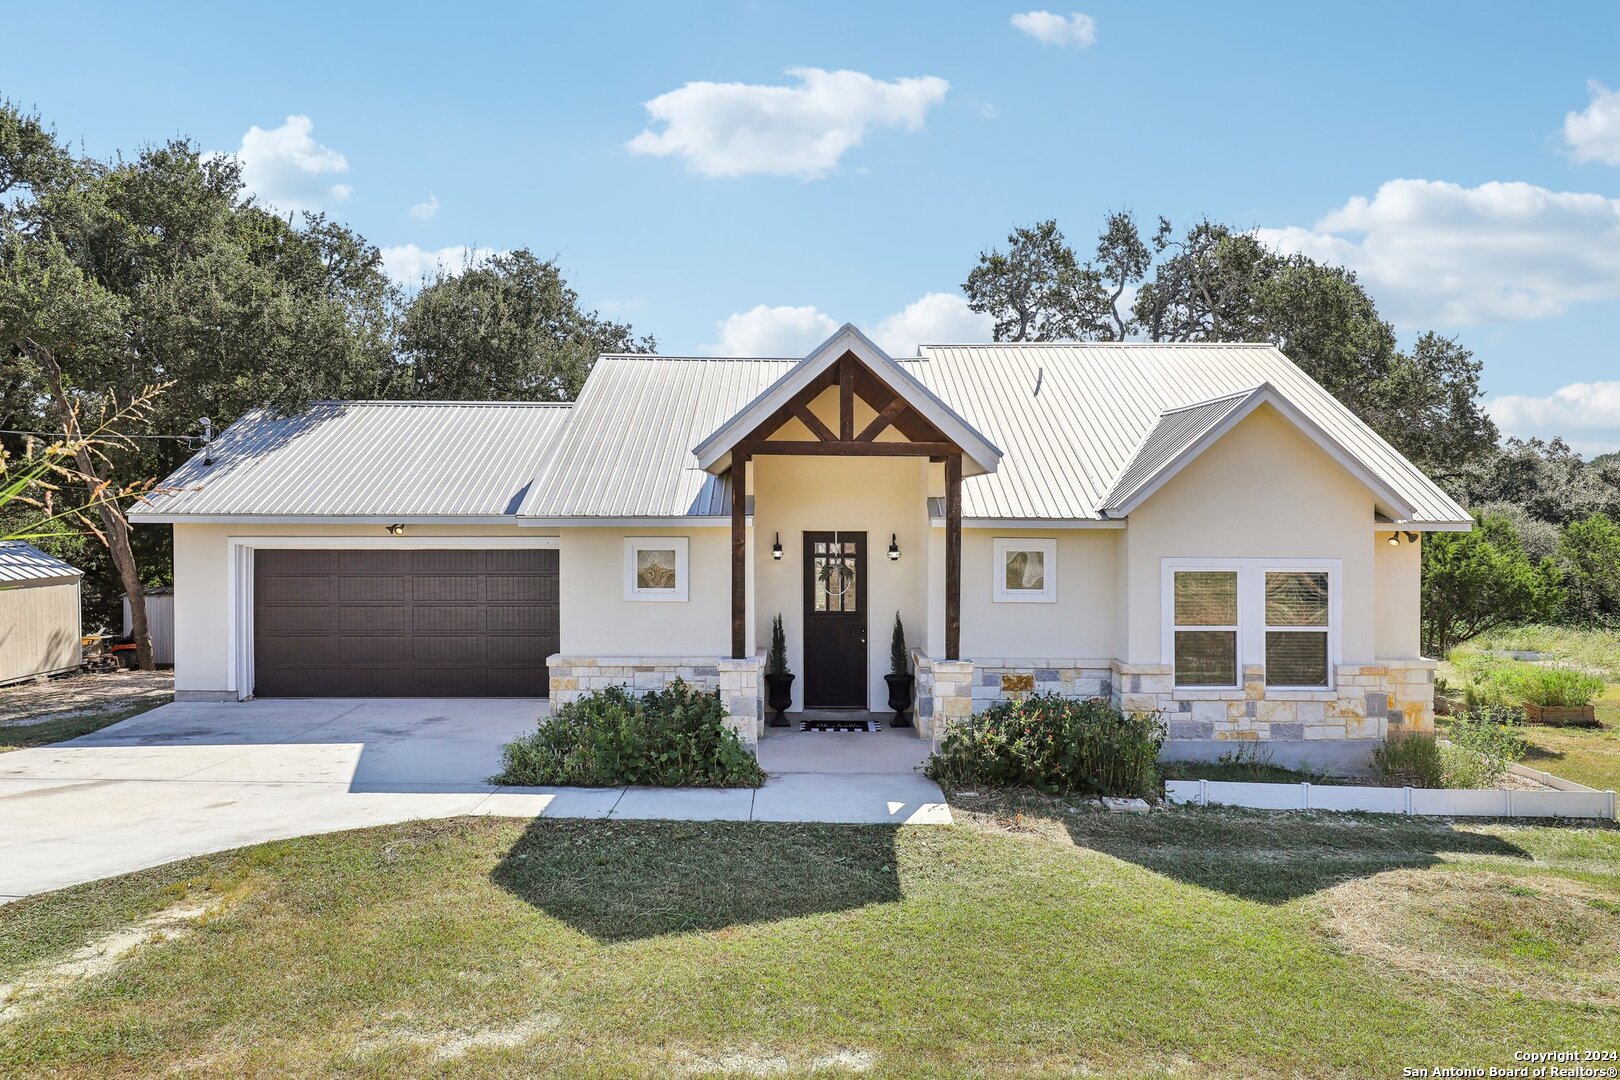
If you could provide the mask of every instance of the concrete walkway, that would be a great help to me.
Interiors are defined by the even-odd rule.
[[[760,758],[771,779],[755,789],[500,788],[486,779],[499,768],[500,745],[532,727],[546,705],[541,700],[403,699],[284,699],[233,703],[176,702],[70,742],[0,755],[0,902],[202,854],[277,839],[423,818],[480,815],[592,818],[913,824],[950,823],[950,812],[938,787],[914,770],[927,748],[907,731],[858,734],[774,732],[760,744]]]

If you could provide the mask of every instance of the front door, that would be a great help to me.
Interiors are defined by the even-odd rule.
[[[804,707],[865,709],[867,705],[866,534],[862,532],[805,532],[804,537]]]

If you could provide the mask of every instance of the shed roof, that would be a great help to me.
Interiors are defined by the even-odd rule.
[[[218,517],[311,517],[393,521],[413,518],[508,519],[516,513],[539,467],[565,426],[571,408],[567,403],[406,402],[320,402],[290,417],[256,409],[228,428],[210,447],[211,466],[199,451],[129,515],[136,521],[202,521]]]
[[[60,583],[78,580],[83,572],[69,564],[46,553],[26,542],[20,541],[0,541],[0,588]]]

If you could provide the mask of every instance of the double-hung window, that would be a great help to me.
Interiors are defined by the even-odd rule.
[[[1236,689],[1242,685],[1244,665],[1264,665],[1266,686],[1284,690],[1325,690],[1331,688],[1338,634],[1337,561],[1305,562],[1245,558],[1226,560],[1170,559],[1165,562],[1165,648],[1177,688]]]
[[[1265,665],[1267,686],[1277,687],[1322,688],[1329,685],[1330,593],[1328,572],[1309,570],[1268,571],[1264,573]]]
[[[1238,683],[1239,577],[1237,570],[1185,570],[1174,572],[1174,675],[1177,686],[1235,687]]]

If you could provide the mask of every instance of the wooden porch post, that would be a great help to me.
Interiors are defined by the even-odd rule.
[[[945,659],[953,662],[960,659],[961,525],[962,519],[961,492],[963,466],[961,452],[955,452],[946,457],[945,618]]]
[[[731,656],[735,659],[746,659],[746,476],[748,459],[746,455],[734,454],[730,474],[731,516]]]

